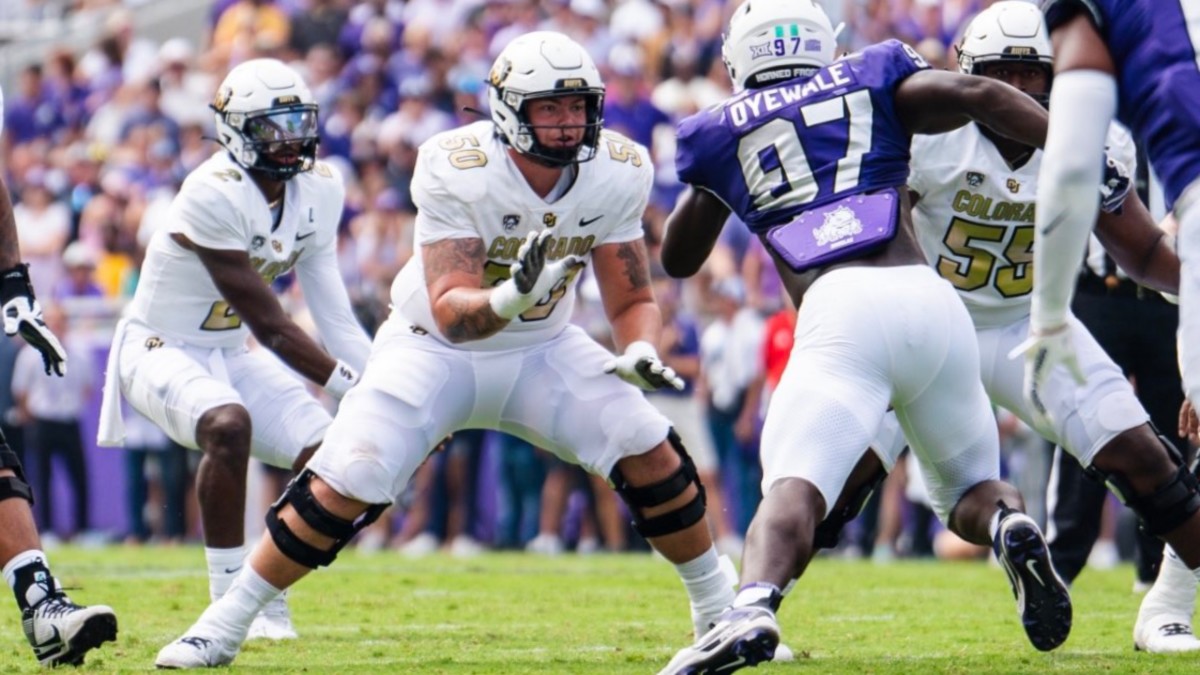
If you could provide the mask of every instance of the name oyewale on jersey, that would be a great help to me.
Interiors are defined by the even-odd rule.
[[[844,61],[832,64],[822,71],[819,71],[809,79],[786,86],[768,89],[748,91],[746,95],[725,105],[727,113],[734,126],[741,127],[755,121],[760,117],[801,101],[812,95],[829,92],[856,84],[857,80],[849,69],[849,64]]]

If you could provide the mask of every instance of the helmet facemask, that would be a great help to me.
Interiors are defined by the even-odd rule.
[[[1044,106],[1048,107],[1053,74],[1053,61],[1052,46],[1039,9],[1031,3],[1012,0],[1001,0],[977,15],[965,29],[961,45],[957,46],[959,70],[964,74],[981,75],[986,64],[1002,63],[1037,64],[1047,73],[1047,85],[1045,94],[1028,94]]]
[[[228,151],[233,161],[248,171],[276,181],[286,181],[300,173],[311,170],[315,164],[318,141],[318,108],[311,93],[298,74],[280,61],[273,59],[254,59],[240,64],[230,71],[221,85],[211,106],[215,113],[216,140]]]
[[[604,84],[591,58],[583,47],[563,34],[546,31],[539,31],[521,36],[508,45],[497,58],[489,76],[489,106],[498,137],[516,151],[546,166],[561,167],[588,161],[596,157],[603,123]],[[585,102],[584,123],[578,126],[546,125],[535,127],[530,120],[528,107],[533,101],[574,96],[583,97]],[[582,139],[577,146],[559,148],[548,146],[537,139],[538,128],[557,130],[565,128],[583,129]]]
[[[249,171],[261,173],[272,180],[286,181],[298,174],[311,170],[316,158],[318,142],[318,110],[316,104],[298,104],[280,108],[274,108],[248,113],[226,113],[221,116],[228,128],[240,136],[240,143],[222,143],[234,156],[235,161]]]
[[[559,167],[589,161],[595,158],[603,122],[602,114],[604,95],[604,90],[587,89],[589,90],[555,92],[539,96],[523,97],[517,114],[518,126],[515,138],[510,142],[519,152],[545,165]],[[584,96],[586,107],[585,122],[581,125],[535,125],[528,119],[527,106],[534,101],[546,98],[572,96],[579,95]],[[550,147],[540,142],[537,137],[537,130],[578,129],[583,128],[583,135],[580,143],[572,147]]]

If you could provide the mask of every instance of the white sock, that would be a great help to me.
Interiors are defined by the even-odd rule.
[[[1154,584],[1144,597],[1139,612],[1139,617],[1152,618],[1157,615],[1168,615],[1175,619],[1181,619],[1190,624],[1195,605],[1195,601],[1199,571],[1190,570],[1169,545],[1164,548],[1163,558],[1158,576]]]
[[[709,550],[692,560],[675,566],[686,588],[693,610],[701,612],[709,612],[731,606],[734,597],[733,582],[721,567],[720,558],[714,546],[710,546]]]
[[[210,599],[213,603],[224,596],[237,576],[242,571],[246,556],[246,549],[243,545],[232,548],[213,548],[205,547],[205,555],[208,569],[210,586]]]
[[[779,589],[772,584],[762,582],[751,584],[739,590],[732,607],[738,608],[768,601],[774,593],[780,593]]]
[[[189,634],[221,637],[227,641],[240,645],[245,639],[251,624],[263,607],[280,595],[281,591],[263,578],[247,563],[222,598],[210,605],[196,622]]]

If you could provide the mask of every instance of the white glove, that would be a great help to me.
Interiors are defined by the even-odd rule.
[[[13,268],[0,273],[0,300],[2,304],[4,332],[10,337],[18,334],[31,346],[41,354],[46,374],[52,373],[65,377],[67,366],[67,355],[61,343],[45,324],[40,305],[34,296],[26,265],[22,263]]]
[[[1036,426],[1043,431],[1053,429],[1052,421],[1041,395],[1054,368],[1060,364],[1066,368],[1077,384],[1082,386],[1087,381],[1079,365],[1072,341],[1071,327],[1065,323],[1056,328],[1046,331],[1033,331],[1029,338],[1011,351],[1008,358],[1015,359],[1024,354],[1026,360],[1024,384],[1024,393]]]
[[[552,234],[548,229],[540,232],[530,232],[518,251],[518,260],[510,266],[511,278],[494,287],[489,298],[489,304],[497,316],[510,321],[539,303],[563,280],[585,263],[577,256],[572,255],[546,265],[546,254]]]
[[[1124,201],[1133,187],[1133,182],[1128,172],[1128,168],[1122,163],[1110,156],[1106,155],[1100,188],[1101,200],[1100,209],[1107,213],[1121,213]]]
[[[360,375],[350,366],[339,359],[328,380],[323,386],[324,390],[336,399],[341,400],[346,393],[359,381]]]
[[[604,372],[616,375],[625,381],[647,391],[662,389],[668,386],[681,391],[685,384],[672,368],[665,366],[659,358],[655,348],[647,342],[637,341],[628,345],[623,355],[614,357],[604,364]]]

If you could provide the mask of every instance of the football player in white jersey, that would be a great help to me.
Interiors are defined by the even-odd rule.
[[[19,457],[0,433],[0,562],[5,580],[12,589],[22,616],[23,629],[37,659],[43,666],[81,665],[87,652],[117,637],[117,620],[112,608],[103,605],[79,606],[67,596],[58,580],[51,574],[32,513],[33,493],[25,478]],[[16,224],[8,188],[0,175],[0,306],[5,334],[10,337],[19,335],[42,355],[47,375],[64,376],[67,365],[66,354],[58,340],[43,321],[41,306],[35,298],[26,265],[20,261]],[[3,129],[3,94],[0,90],[0,136]]]
[[[1165,466],[1179,465],[1165,473],[1185,472],[1177,449],[1155,432],[1129,381],[1079,320],[1067,314],[1083,385],[1064,369],[1055,369],[1039,392],[1046,415],[1027,403],[1023,394],[1024,362],[1009,357],[1029,335],[1035,207],[1042,153],[972,124],[941,135],[913,137],[909,187],[913,194],[913,222],[928,263],[957,288],[971,315],[979,338],[982,380],[990,398],[1075,456],[1092,477],[1107,483],[1136,510],[1152,505],[1132,489],[1132,482]],[[1052,70],[1051,45],[1038,7],[1025,1],[1005,0],[980,13],[966,29],[959,53],[960,72],[1003,80],[1046,103],[1049,99]],[[1163,230],[1158,228],[1134,191],[1121,201],[1127,182],[1108,192],[1095,231],[1109,253],[1137,282],[1174,294],[1179,287],[1179,262]],[[1200,648],[1190,626],[1194,582],[1185,569],[1184,586],[1177,595],[1186,611],[1171,611],[1175,603],[1155,601],[1159,595],[1170,596],[1171,576],[1149,596],[1135,628],[1135,645],[1151,651],[1175,651]],[[1135,175],[1136,155],[1130,135],[1114,124],[1108,135],[1108,157],[1127,169],[1125,176]],[[1161,536],[1165,532],[1150,521],[1150,531]]]
[[[332,417],[287,367],[321,386],[338,399],[355,383],[371,349],[368,335],[356,321],[338,268],[335,247],[345,190],[340,176],[332,167],[316,160],[318,109],[308,88],[293,70],[273,58],[247,61],[231,70],[220,86],[213,103],[218,141],[224,147],[189,175],[173,201],[166,221],[149,243],[136,292],[116,332],[110,354],[99,434],[101,445],[121,445],[120,395],[180,444],[203,452],[197,482],[212,600],[224,594],[243,565],[247,466],[251,455],[270,465],[299,470],[321,441]],[[287,315],[269,284],[294,268],[327,352]],[[296,637],[282,597],[257,620],[253,636],[277,639]],[[250,335],[274,355],[247,349]]]
[[[232,662],[258,609],[319,565],[328,565],[353,534],[395,499],[438,441],[459,428],[490,428],[510,433],[608,478],[632,510],[636,529],[677,568],[690,597],[696,632],[702,633],[732,597],[732,578],[723,570],[706,524],[704,494],[692,462],[666,419],[645,401],[641,391],[683,384],[656,354],[662,317],[653,297],[641,222],[654,174],[646,148],[602,128],[603,84],[591,58],[581,46],[558,32],[533,32],[514,39],[498,56],[490,75],[491,119],[443,133],[421,145],[412,190],[417,207],[416,254],[392,285],[393,313],[379,330],[363,380],[346,396],[321,448],[269,514],[267,532],[228,594],[210,607],[182,637],[159,652],[158,666],[211,667]],[[620,355],[615,357],[570,322],[579,271],[592,265]]]

